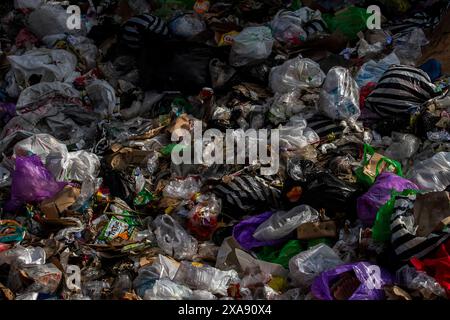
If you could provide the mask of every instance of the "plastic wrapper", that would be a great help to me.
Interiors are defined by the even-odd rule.
[[[105,117],[111,116],[115,110],[117,102],[117,100],[114,88],[106,81],[102,80],[96,80],[86,87],[87,94],[93,105],[94,112],[95,112]]]
[[[230,284],[234,282],[238,282],[239,278],[237,272],[233,270],[227,271],[222,271],[207,265],[199,266],[195,266],[191,263],[186,261],[182,261],[174,278],[173,281],[179,284],[182,284],[192,289],[209,291],[214,294],[219,294],[225,296],[227,295],[227,290]]]
[[[83,295],[90,297],[93,300],[100,300],[102,297],[102,293],[104,289],[110,289],[110,284],[104,281],[88,281],[86,282],[82,282],[82,289]]]
[[[36,75],[41,76],[40,82],[64,81],[73,79],[75,68],[77,64],[77,59],[73,54],[65,50],[56,49],[52,50],[46,49],[33,49],[20,56],[8,56],[8,59],[14,72],[17,81],[22,84],[28,84],[29,76]]]
[[[430,191],[441,191],[450,185],[450,152],[439,152],[430,158],[414,164],[410,171],[407,173],[406,177],[408,178],[422,189]]]
[[[269,85],[272,91],[278,93],[287,93],[297,89],[306,88],[315,88],[320,87],[325,79],[325,75],[318,64],[312,60],[300,57],[285,61],[282,65],[272,68],[269,77]]]
[[[253,235],[254,238],[263,241],[275,240],[283,238],[287,236],[297,228],[297,227],[306,222],[311,222],[319,219],[319,213],[313,208],[307,205],[302,205],[295,207],[288,211],[277,211],[267,220],[258,226]]]
[[[247,27],[238,35],[234,39],[230,56],[230,64],[235,67],[246,65],[250,63],[260,61],[266,59],[271,54],[274,41],[272,37],[271,30],[267,27],[262,26],[260,27]]]
[[[44,249],[40,247],[24,247],[20,245],[16,245],[16,246],[8,250],[0,252],[0,265],[5,263],[10,264],[16,263],[17,264],[45,264],[46,258],[46,254]]]
[[[361,88],[371,82],[378,82],[386,70],[392,65],[400,64],[400,60],[398,58],[395,54],[396,53],[392,53],[377,62],[373,61],[375,60],[370,60],[362,65],[356,76],[355,80],[359,87]]]
[[[438,297],[446,297],[446,293],[444,288],[432,277],[426,274],[425,272],[419,271],[412,267],[408,266],[404,266],[396,272],[396,282],[406,287],[411,290],[418,290],[425,298]]]
[[[341,67],[333,67],[328,73],[320,93],[319,108],[323,114],[332,119],[337,120],[355,120],[360,116],[359,101],[359,90],[348,69]]]
[[[206,30],[206,26],[205,22],[200,19],[197,15],[191,14],[184,14],[175,18],[170,22],[168,26],[171,33],[178,37],[185,38],[189,38],[193,37]]]
[[[11,270],[8,281],[15,291],[20,290],[19,288],[13,288],[20,283],[22,287],[24,285],[19,282],[15,282],[14,277],[18,277],[18,271],[26,278],[32,280],[32,283],[24,288],[24,293],[36,292],[50,294],[54,293],[58,288],[63,276],[62,272],[53,264],[49,262],[49,264],[26,265],[16,266]]]
[[[31,156],[27,157],[16,157],[15,169],[12,175],[11,199],[5,206],[5,210],[14,210],[18,208],[23,204],[27,202],[38,202],[54,196],[67,184],[63,182],[57,182],[51,174],[43,165],[38,156]]]
[[[189,177],[185,179],[179,179],[171,180],[165,188],[163,192],[164,196],[173,198],[182,199],[190,199],[195,193],[199,192],[200,188],[200,182],[198,178],[193,177]]]
[[[182,226],[171,217],[165,214],[157,217],[154,222],[156,228],[155,233],[159,247],[166,253],[177,259],[188,259],[193,257],[197,253],[198,247],[197,240],[187,233]]]
[[[386,203],[390,199],[392,190],[400,192],[407,189],[412,189],[417,190],[418,188],[414,183],[395,174],[388,172],[384,172],[379,175],[375,181],[375,182],[365,194],[358,198],[357,203],[357,210],[358,216],[365,226],[371,227],[377,215],[378,209]]]
[[[375,265],[365,262],[360,262],[351,264],[341,265],[322,273],[314,280],[311,289],[315,297],[321,300],[335,300],[331,287],[333,282],[339,279],[342,274],[353,271],[360,283],[358,287],[348,299],[349,300],[384,300],[384,295],[383,286],[391,284],[393,280],[391,275],[383,269]]]
[[[253,235],[258,226],[264,222],[272,216],[272,212],[269,211],[256,216],[251,217],[243,220],[233,227],[233,236],[241,246],[241,247],[245,249],[250,250],[254,248],[259,247],[270,245],[277,245],[283,243],[286,239],[265,240],[263,241],[256,239]]]
[[[208,240],[211,236],[213,232],[217,227],[218,223],[218,217],[221,211],[221,200],[217,198],[214,194],[209,195],[203,195],[196,199],[197,204],[189,213],[188,218],[187,229],[195,235],[200,240]]]
[[[152,288],[146,291],[144,296],[144,300],[189,300],[193,295],[193,291],[187,287],[183,285],[178,284],[167,279],[162,279],[160,280],[156,280]]]
[[[343,264],[343,262],[336,253],[328,246],[323,244],[319,244],[306,251],[304,251],[291,258],[289,265],[290,276],[297,285],[305,288],[311,285],[315,277],[324,271]]]

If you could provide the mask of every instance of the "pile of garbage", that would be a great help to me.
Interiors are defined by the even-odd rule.
[[[18,0],[0,2],[0,300],[184,299],[289,300],[429,300],[450,298],[450,95],[450,60],[447,55],[450,20],[449,2],[444,0],[348,1],[318,0],[74,0],[68,1]],[[241,147],[231,148],[216,137],[226,133],[231,138],[243,137]]]

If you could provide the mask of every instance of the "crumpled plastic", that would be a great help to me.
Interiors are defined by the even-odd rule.
[[[74,79],[77,75],[75,72],[77,61],[76,57],[71,53],[65,50],[57,49],[33,49],[19,56],[7,56],[14,72],[16,80],[21,84],[28,84],[30,76],[35,75],[41,76],[40,82],[48,82],[59,81],[68,82]]]
[[[38,202],[54,196],[67,184],[64,182],[57,182],[50,172],[46,169],[38,156],[34,155],[27,157],[17,157],[15,163],[15,169],[12,175],[11,198],[5,206],[5,210],[16,210],[23,204],[29,202]]]
[[[441,191],[450,185],[450,152],[439,152],[430,158],[417,163],[413,166],[407,174],[406,177],[416,184],[422,189],[430,191]]]
[[[289,266],[290,276],[297,285],[305,288],[312,284],[314,278],[324,271],[343,264],[343,262],[336,253],[335,251],[328,246],[323,244],[318,244],[308,250],[301,252],[289,260]]]
[[[360,116],[359,101],[359,91],[358,86],[352,77],[348,69],[341,67],[333,67],[328,73],[320,93],[319,108],[323,114],[332,119],[339,120],[355,120]]]
[[[198,245],[197,240],[188,234],[183,227],[170,216],[165,214],[158,216],[153,223],[156,228],[154,232],[157,239],[158,245],[163,251],[177,259],[190,259],[197,253]]]
[[[243,248],[249,250],[258,247],[270,245],[275,245],[283,243],[286,239],[284,238],[272,240],[266,240],[262,241],[255,238],[254,233],[260,224],[264,223],[268,219],[272,216],[272,212],[268,211],[259,215],[248,218],[243,220],[234,226],[233,231],[233,236],[242,247]]]
[[[385,285],[391,284],[393,280],[392,276],[384,269],[366,262],[360,262],[337,266],[337,267],[322,273],[314,280],[311,289],[315,297],[321,300],[334,300],[330,288],[331,284],[339,277],[339,275],[349,271],[353,271],[361,284],[351,296],[348,300],[382,300],[384,297],[384,292],[381,288]]]
[[[418,188],[414,183],[395,174],[390,172],[383,172],[376,178],[375,182],[365,194],[358,198],[357,203],[357,208],[358,216],[363,223],[367,226],[372,226],[377,214],[378,209],[390,199],[392,189],[400,192],[407,189],[412,189],[417,190]]]
[[[260,27],[248,27],[235,37],[230,54],[230,64],[235,67],[243,66],[253,62],[264,60],[271,54],[274,41],[272,37],[271,30],[267,27],[262,26]]]
[[[277,211],[264,222],[258,226],[253,235],[254,238],[263,241],[267,241],[280,239],[286,237],[299,226],[306,222],[311,222],[319,219],[319,213],[313,208],[307,205],[301,205],[291,209],[288,211]]]
[[[306,88],[316,88],[321,86],[326,76],[317,63],[310,59],[299,56],[293,59],[288,60],[279,66],[272,68],[269,77],[269,85],[273,92],[278,93],[287,93],[297,89]]]

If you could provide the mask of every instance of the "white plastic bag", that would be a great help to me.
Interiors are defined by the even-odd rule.
[[[277,211],[267,220],[260,225],[258,227],[253,234],[253,237],[262,241],[267,241],[280,239],[288,235],[292,232],[299,226],[304,223],[314,221],[319,219],[319,213],[313,208],[307,205],[300,205],[288,211]]]
[[[334,120],[355,120],[360,116],[359,101],[359,90],[358,86],[352,77],[348,69],[341,67],[333,67],[328,73],[321,91],[320,93],[319,108],[323,114]]]
[[[272,51],[274,40],[272,36],[271,31],[268,27],[260,26],[258,27],[248,27],[235,37],[230,55],[230,64],[235,67],[243,66],[253,62],[261,61],[269,57]]]
[[[295,12],[284,10],[280,10],[274,17],[270,23],[270,26],[273,31],[274,37],[279,41],[283,43],[294,44],[298,43],[302,41],[306,41],[307,37],[307,32],[301,27],[305,22],[301,17],[295,14]]]
[[[225,296],[227,295],[227,290],[230,284],[239,280],[238,274],[235,270],[223,271],[207,265],[199,266],[195,266],[191,263],[186,261],[182,261],[173,280],[177,283],[182,284],[192,289],[209,291],[214,294],[219,294]]]
[[[344,263],[335,252],[328,246],[323,244],[319,244],[306,251],[304,251],[293,257],[290,259],[289,264],[290,276],[298,286],[305,287],[309,287],[312,283],[315,277],[322,272],[340,265]]]
[[[280,148],[285,149],[300,149],[305,147],[308,145],[316,143],[320,141],[320,138],[315,131],[307,126],[307,121],[300,116],[301,115],[297,115],[292,117],[288,123],[284,126],[278,126],[280,143]]]
[[[289,60],[288,60],[279,66],[272,68],[269,77],[269,85],[272,91],[276,93],[287,93],[297,89],[312,87],[316,88],[321,86],[326,77],[318,64],[310,59],[299,57]]]

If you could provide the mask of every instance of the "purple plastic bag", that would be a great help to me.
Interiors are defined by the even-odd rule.
[[[40,202],[57,194],[68,183],[64,182],[57,182],[53,176],[45,167],[37,155],[31,155],[33,156],[21,157],[16,157],[15,168],[12,174],[11,199],[5,205],[5,210],[9,211],[13,211],[19,208],[25,203],[32,202]]]
[[[16,105],[12,103],[1,103],[0,101],[0,123],[4,124],[8,123],[8,121],[16,115]]]
[[[288,238],[284,238],[275,240],[265,241],[260,241],[253,237],[253,235],[258,226],[268,219],[273,213],[269,211],[256,216],[253,216],[247,219],[241,221],[241,222],[234,226],[233,231],[233,236],[241,246],[243,249],[250,250],[257,247],[266,246],[278,245],[286,242]]]
[[[411,189],[418,190],[419,188],[412,182],[393,173],[388,172],[384,172],[378,176],[375,182],[366,193],[357,199],[357,212],[359,218],[366,227],[371,227],[375,220],[379,208],[385,204],[390,199],[392,190],[394,189],[400,192],[407,189]]]
[[[392,284],[393,280],[392,275],[385,270],[375,265],[373,265],[367,262],[359,262],[357,263],[346,264],[323,272],[318,276],[315,279],[312,285],[311,290],[316,298],[322,300],[334,300],[330,287],[337,281],[340,275],[346,272],[353,270],[361,284],[348,300],[383,300],[385,297],[383,286]]]

